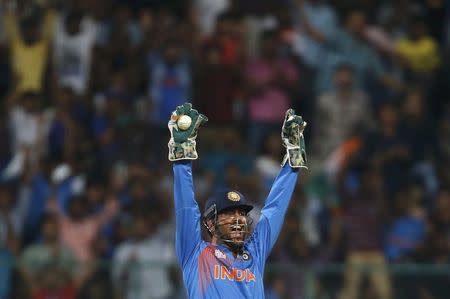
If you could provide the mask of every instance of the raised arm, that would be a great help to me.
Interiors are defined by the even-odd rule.
[[[299,20],[306,33],[310,37],[316,41],[320,43],[325,43],[327,40],[327,36],[320,31],[315,29],[313,25],[309,22],[308,18],[304,10],[304,0],[297,0],[297,4],[299,15]]]
[[[207,121],[207,118],[192,108],[191,104],[188,103],[178,107],[173,113],[168,125],[171,136],[169,143],[169,160],[173,162],[174,184],[174,199],[176,222],[176,253],[180,264],[184,265],[194,253],[201,240],[200,219],[201,218],[199,208],[194,196],[194,191],[191,160],[197,159],[198,155],[196,149],[196,139],[198,127],[203,123]],[[183,131],[178,121],[182,115],[190,116],[191,122]]]
[[[195,248],[200,242],[201,237],[200,220],[200,213],[198,205],[194,198],[194,193],[191,162],[187,161],[182,161],[173,163],[174,181],[174,197],[176,221],[176,252],[180,263],[184,264],[194,252]]]
[[[267,258],[279,235],[289,203],[295,188],[300,168],[307,168],[306,163],[306,154],[303,133],[306,124],[301,117],[296,116],[294,110],[289,109],[286,114],[282,130],[282,136],[283,144],[286,149],[286,154],[283,160],[281,170],[274,182],[261,212],[261,216],[254,233],[254,240],[258,249],[263,257]]]
[[[286,164],[285,163],[274,182],[261,212],[261,217],[257,226],[265,226],[264,228],[260,227],[256,228],[262,230],[267,230],[266,242],[267,248],[264,250],[269,252],[275,243],[279,235],[290,200],[294,191],[299,172],[298,169],[293,168]]]

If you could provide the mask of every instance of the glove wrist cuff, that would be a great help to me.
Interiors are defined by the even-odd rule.
[[[303,168],[307,169],[308,168],[306,164],[306,152],[299,147],[294,147],[290,148],[286,148],[286,153],[282,161],[281,166],[283,166],[288,162],[291,168]]]
[[[196,149],[196,141],[191,139],[189,139],[186,141],[182,143],[177,143],[171,138],[168,144],[169,151],[168,158],[170,161],[189,160],[194,160],[198,159],[198,155]]]

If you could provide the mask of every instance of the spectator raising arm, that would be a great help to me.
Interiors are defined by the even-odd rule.
[[[328,40],[327,39],[326,35],[321,32],[313,27],[309,21],[308,18],[305,13],[304,9],[305,1],[303,0],[297,0],[298,9],[299,9],[300,18],[300,22],[306,33],[313,39],[320,43],[324,43]]]

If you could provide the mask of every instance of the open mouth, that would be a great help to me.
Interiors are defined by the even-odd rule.
[[[245,229],[243,225],[238,224],[234,224],[230,226],[231,231],[230,232],[230,237],[233,239],[243,239],[245,234]]]

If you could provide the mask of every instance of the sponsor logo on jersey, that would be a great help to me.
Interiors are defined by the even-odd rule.
[[[224,280],[242,282],[247,282],[256,281],[256,277],[255,276],[249,269],[227,268],[226,266],[220,265],[215,265],[214,268],[214,279],[219,280]]]
[[[229,192],[228,192],[227,196],[230,201],[232,201],[236,202],[240,200],[240,196],[237,192],[231,191]]]
[[[217,258],[222,259],[226,259],[226,255],[221,251],[218,249],[216,249],[214,253]]]

